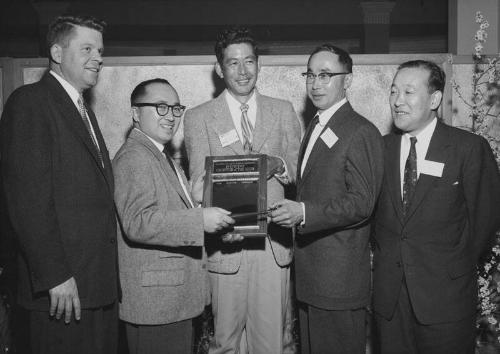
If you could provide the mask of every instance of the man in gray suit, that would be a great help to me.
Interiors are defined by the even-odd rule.
[[[153,79],[141,83],[135,88],[131,96],[132,114],[134,126],[124,144],[117,153],[113,161],[115,176],[115,200],[121,224],[122,237],[118,237],[118,250],[122,299],[120,303],[120,317],[125,323],[130,353],[191,353],[192,327],[191,319],[200,314],[209,302],[208,283],[203,245],[205,232],[212,233],[220,231],[234,222],[227,211],[219,208],[195,208],[190,195],[190,187],[182,170],[166,152],[165,145],[170,141],[177,130],[185,107],[180,105],[177,91],[165,79]]]
[[[190,165],[191,178],[196,179],[203,174],[205,157],[211,155],[241,155],[251,153],[267,154],[268,166],[267,201],[269,205],[284,197],[284,184],[292,182],[296,172],[296,164],[300,142],[300,123],[290,102],[263,96],[255,88],[259,68],[255,42],[247,29],[235,28],[221,33],[215,47],[217,62],[215,68],[218,76],[224,80],[227,89],[216,98],[185,113],[185,139]],[[241,343],[243,352],[246,344],[250,353],[281,353],[283,349],[283,327],[289,296],[289,267],[292,257],[292,231],[270,223],[268,237],[247,239],[230,244],[224,243],[213,237],[207,245],[209,270],[215,326],[215,338],[211,344],[210,353],[221,353],[236,352]]]

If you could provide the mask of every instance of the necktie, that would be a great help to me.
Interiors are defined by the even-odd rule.
[[[247,113],[249,106],[246,104],[241,104],[240,108],[242,112],[241,120],[241,124],[243,140],[243,146],[246,154],[250,154],[252,150],[252,142],[253,136],[252,131],[253,129],[248,117]]]
[[[410,142],[411,144],[408,157],[405,164],[404,176],[403,193],[403,213],[406,215],[408,211],[411,199],[414,193],[417,180],[417,157],[416,150],[415,146],[417,141],[416,137],[411,137]]]
[[[164,147],[163,152],[165,156],[167,161],[175,174],[177,175],[177,173],[172,160],[169,155],[167,147]]]
[[[90,136],[93,143],[96,148],[99,160],[102,166],[104,166],[103,161],[102,155],[98,145],[91,128],[90,124],[90,120],[89,120],[87,111],[84,104],[83,97],[80,95],[77,101],[79,108],[79,112],[81,116],[83,122]]]
[[[300,158],[299,160],[300,162],[299,166],[298,171],[301,171],[301,167],[303,158],[308,146],[310,138],[314,129],[319,122],[319,116],[320,115],[316,114],[309,124],[304,136],[302,144],[302,148]]]

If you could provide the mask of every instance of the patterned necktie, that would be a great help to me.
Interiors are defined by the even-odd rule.
[[[249,120],[247,113],[249,106],[246,104],[241,104],[240,108],[242,112],[241,120],[241,124],[243,140],[243,146],[246,154],[250,154],[252,150],[253,130],[253,128]]]
[[[413,196],[417,182],[417,157],[415,145],[416,145],[417,139],[416,137],[411,137],[410,140],[411,144],[408,157],[406,161],[404,173],[403,196],[403,212],[405,216],[408,211],[411,199]]]
[[[90,121],[88,117],[88,114],[84,104],[83,97],[80,95],[77,101],[79,108],[79,112],[81,116],[83,122],[90,136],[93,143],[96,148],[99,160],[102,166],[104,166],[103,161],[102,155],[98,145],[91,128]]]
[[[319,122],[319,116],[320,115],[316,114],[309,124],[304,136],[302,144],[302,149],[299,161],[300,161],[300,163],[298,171],[300,172],[301,170],[302,163],[303,158],[308,146],[310,138],[316,126]]]

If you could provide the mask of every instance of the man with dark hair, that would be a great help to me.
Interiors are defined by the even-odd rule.
[[[123,234],[118,239],[119,266],[122,297],[120,304],[120,317],[125,323],[130,352],[144,354],[165,353],[191,353],[192,339],[192,319],[201,313],[210,300],[204,246],[204,233],[218,232],[233,223],[226,210],[218,208],[196,208],[191,197],[191,189],[182,170],[169,155],[166,147],[176,132],[182,117],[185,107],[180,104],[177,92],[165,79],[158,78],[141,82],[133,91],[131,97],[133,128],[124,144],[117,153],[113,161],[115,176],[115,199]]]
[[[294,181],[300,137],[300,123],[290,102],[261,95],[255,88],[259,67],[255,42],[247,29],[237,28],[225,31],[219,35],[215,49],[218,60],[215,66],[216,74],[225,81],[226,90],[216,98],[185,113],[185,141],[189,159],[191,178],[197,180],[204,172],[205,156],[240,155],[255,153],[267,155],[268,165],[267,200],[270,204],[284,197],[284,185]],[[215,326],[215,334],[209,353],[246,352],[246,345],[251,353],[278,354],[283,351],[283,330],[286,310],[289,305],[289,265],[292,259],[292,231],[270,224],[268,237],[249,238],[228,244],[212,238],[207,244],[209,270]],[[224,235],[223,239],[239,239],[233,235]]]
[[[383,169],[383,139],[376,127],[365,118],[355,112],[346,98],[346,91],[350,86],[353,78],[352,61],[348,53],[340,48],[326,44],[313,51],[308,61],[307,72],[303,73],[309,98],[317,109],[317,113],[307,129],[299,152],[297,187],[297,201],[283,200],[275,203],[276,210],[271,213],[272,221],[285,227],[297,227],[295,254],[296,292],[299,303],[302,353],[334,353],[357,354],[365,353],[366,334],[365,327],[366,308],[370,300],[370,253],[369,248],[370,222],[382,181]]]
[[[404,63],[399,66],[391,87],[390,102],[392,117],[398,132],[385,136],[385,177],[375,215],[374,244],[374,306],[381,353],[469,354],[474,352],[477,287],[476,267],[481,256],[491,246],[496,231],[500,226],[498,211],[500,207],[500,178],[497,165],[487,141],[481,137],[444,124],[437,119],[437,112],[442,100],[445,83],[445,74],[439,66],[432,62],[417,60]]]
[[[1,168],[7,209],[21,251],[18,260],[18,300],[21,306],[29,310],[32,353],[114,353],[117,346],[117,297],[118,293],[116,243],[116,219],[113,199],[114,185],[109,155],[95,116],[90,107],[83,101],[82,92],[96,85],[102,65],[104,23],[91,17],[59,17],[50,25],[47,40],[50,56],[50,69],[39,82],[21,87],[12,93],[7,102],[1,120]]]

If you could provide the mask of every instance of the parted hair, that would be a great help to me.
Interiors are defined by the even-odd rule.
[[[315,48],[311,54],[310,55],[309,59],[315,54],[317,53],[327,51],[325,52],[330,52],[337,55],[338,57],[338,61],[343,65],[345,69],[348,73],[352,73],[353,60],[352,59],[348,52],[338,47],[331,44],[325,43]]]
[[[234,27],[227,29],[223,30],[217,37],[215,48],[215,54],[218,62],[221,66],[223,63],[224,55],[224,51],[229,45],[234,44],[247,43],[251,45],[254,53],[257,58],[258,56],[258,50],[257,45],[252,33],[248,28],[244,27]]]
[[[84,15],[78,15],[74,16],[66,15],[64,16],[58,16],[49,26],[46,39],[47,50],[50,58],[50,49],[55,43],[65,46],[68,44],[70,38],[76,26],[85,27],[96,30],[102,34],[104,34],[106,23],[92,16]]]
[[[413,60],[402,63],[398,68],[398,73],[401,69],[408,68],[418,68],[423,69],[429,72],[428,87],[429,93],[433,93],[435,91],[439,91],[444,92],[444,89],[446,81],[446,76],[443,70],[435,63],[430,61],[422,60]]]

